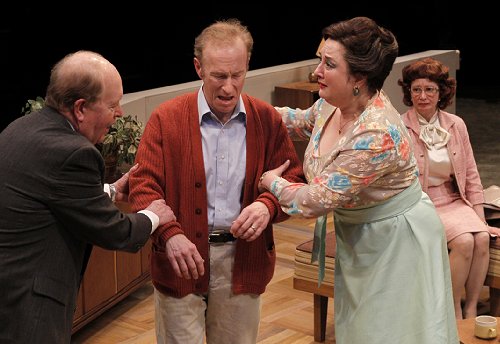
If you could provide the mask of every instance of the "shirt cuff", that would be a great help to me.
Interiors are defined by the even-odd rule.
[[[154,212],[147,210],[140,210],[142,211],[138,211],[138,213],[141,213],[147,216],[151,220],[152,226],[151,234],[156,230],[159,225],[159,218]]]
[[[110,187],[108,186],[111,184],[105,183],[104,184],[104,192],[108,194],[109,197],[111,197]]]

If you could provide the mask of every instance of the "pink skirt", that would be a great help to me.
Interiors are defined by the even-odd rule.
[[[434,204],[441,220],[444,226],[447,240],[449,242],[458,236],[464,233],[489,232],[488,228],[479,217],[476,213],[473,208],[466,204],[462,199],[452,183],[448,182],[439,186],[429,187],[427,193]]]

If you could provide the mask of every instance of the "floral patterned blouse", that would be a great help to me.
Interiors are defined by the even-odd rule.
[[[325,214],[336,208],[349,208],[368,207],[384,201],[404,190],[418,177],[418,169],[407,130],[401,119],[399,114],[383,91],[379,91],[370,101],[364,111],[331,149],[319,156],[319,144],[325,123],[334,112],[334,108],[323,99],[319,99],[312,107],[306,110],[283,108],[277,108],[293,137],[309,137],[304,132],[311,129],[310,140],[304,156],[304,172],[309,184],[287,182],[284,178],[276,178],[271,185],[271,191],[279,200],[284,211],[291,215],[301,214],[305,217],[317,217]]]

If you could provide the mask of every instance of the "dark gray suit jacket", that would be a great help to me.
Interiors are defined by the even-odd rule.
[[[54,110],[47,107],[39,112],[24,116],[11,123],[0,135],[0,343],[70,343],[72,322],[79,285],[92,243],[107,249],[135,252],[139,250],[149,238],[151,227],[150,219],[145,214],[122,214],[103,191],[104,163],[99,151],[84,137],[73,130],[65,118]]]

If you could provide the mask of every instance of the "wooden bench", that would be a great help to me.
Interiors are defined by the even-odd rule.
[[[295,289],[312,293],[314,298],[314,340],[317,342],[324,342],[325,338],[328,303],[328,297],[334,298],[334,282],[335,242],[335,232],[329,232],[326,237],[326,251],[325,278],[322,284],[318,288],[318,263],[310,264],[313,241],[312,239],[297,246],[295,254],[295,271],[293,281],[293,285]]]

